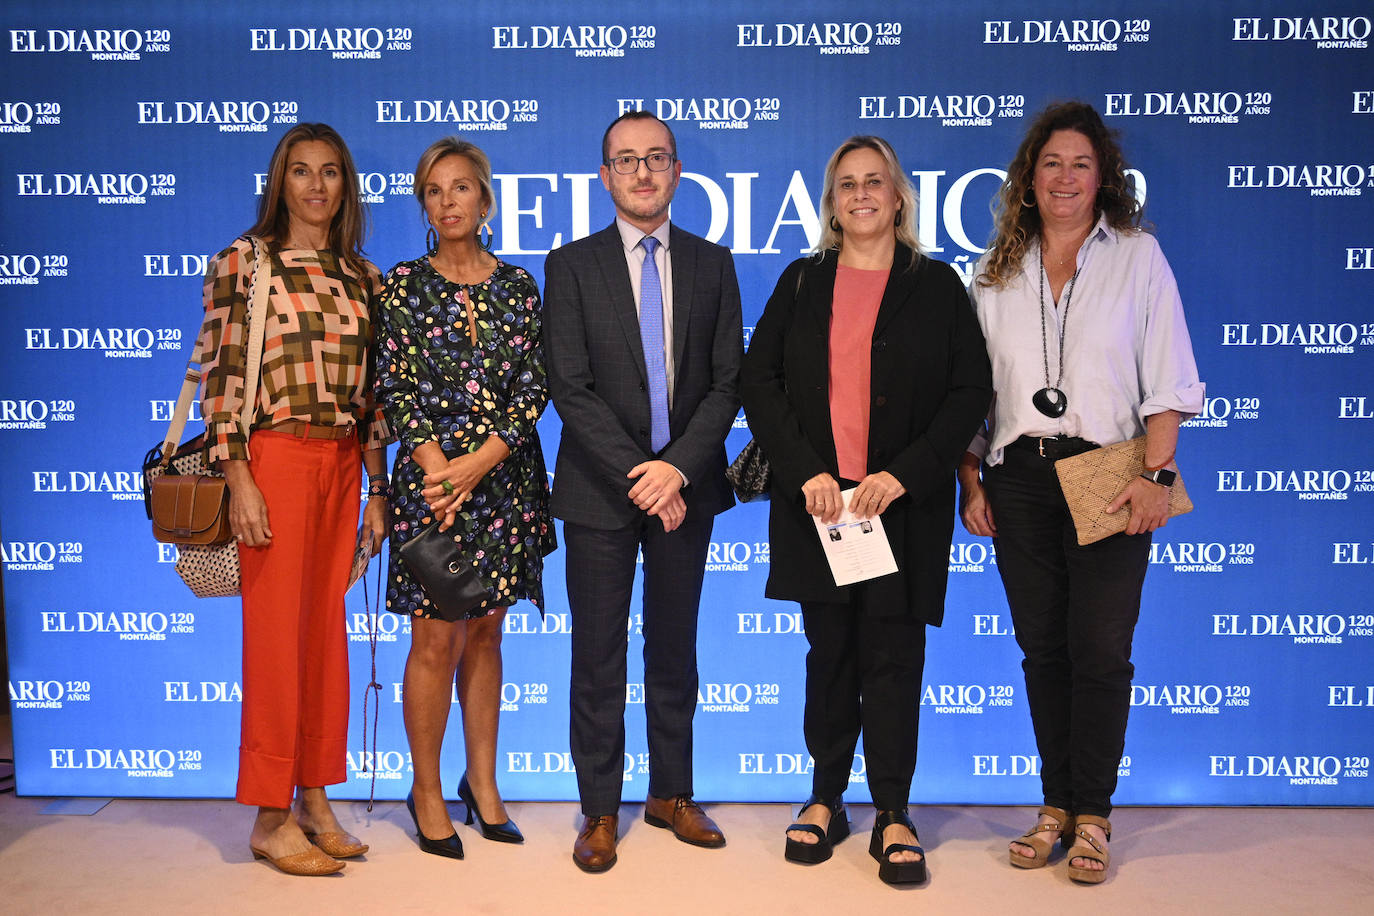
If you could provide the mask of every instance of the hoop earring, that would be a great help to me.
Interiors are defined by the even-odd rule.
[[[832,215],[829,221],[829,226],[832,232],[840,233],[842,230],[835,217]]]
[[[1022,196],[1021,201],[1023,208],[1028,209],[1032,209],[1036,208],[1037,204],[1034,198],[1033,187],[1025,189],[1031,192],[1031,200],[1027,202],[1025,191]]]
[[[437,232],[431,224],[427,229],[426,238],[426,248],[429,255],[437,253],[438,244],[439,238]]]
[[[479,244],[484,251],[490,252],[494,239],[494,232],[491,228],[489,221],[485,221],[479,226],[478,235],[478,240]],[[486,234],[485,240],[482,238],[484,230]]]

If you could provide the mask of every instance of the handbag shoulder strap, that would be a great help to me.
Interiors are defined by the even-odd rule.
[[[248,363],[246,368],[243,405],[239,415],[239,422],[246,439],[250,433],[259,384],[271,272],[270,253],[264,261],[264,246],[259,238],[248,237],[254,251],[254,265],[250,288],[248,310],[249,337],[247,344]],[[190,408],[202,379],[200,366],[206,354],[194,351],[187,364],[181,388],[161,449],[161,465],[168,464],[180,441],[190,414]]]
[[[245,390],[239,420],[245,439],[249,438],[258,394],[268,303],[272,273],[271,255],[259,238],[249,237],[255,252],[255,266],[250,288],[250,302],[248,311],[249,335],[247,346],[247,367],[245,375]]]

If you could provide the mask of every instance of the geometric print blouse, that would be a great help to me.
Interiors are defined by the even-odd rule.
[[[362,449],[383,448],[392,438],[372,395],[373,367],[369,291],[380,287],[380,274],[372,263],[362,283],[331,250],[285,250],[270,253],[272,270],[259,390],[256,400],[253,428],[292,419],[329,427],[357,423]],[[240,238],[209,262],[203,290],[205,317],[199,343],[203,374],[202,409],[207,431],[207,462],[248,459],[250,450],[237,421],[245,388],[248,297],[254,270],[253,248],[247,238]]]

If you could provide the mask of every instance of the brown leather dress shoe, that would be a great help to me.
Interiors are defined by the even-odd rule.
[[[585,816],[582,828],[574,844],[573,859],[579,868],[586,872],[595,873],[604,872],[613,866],[617,860],[616,848],[618,821],[618,815]]]
[[[723,834],[712,820],[690,796],[681,795],[666,799],[660,799],[651,795],[646,798],[644,813],[645,822],[654,826],[671,829],[676,837],[683,842],[707,848],[719,848],[727,844]]]

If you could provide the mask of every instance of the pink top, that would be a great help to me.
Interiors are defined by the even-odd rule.
[[[867,457],[870,411],[870,382],[872,337],[878,311],[889,274],[888,270],[864,270],[840,265],[837,269],[832,301],[832,311],[829,340],[829,405],[840,477],[860,482],[867,474]]]

